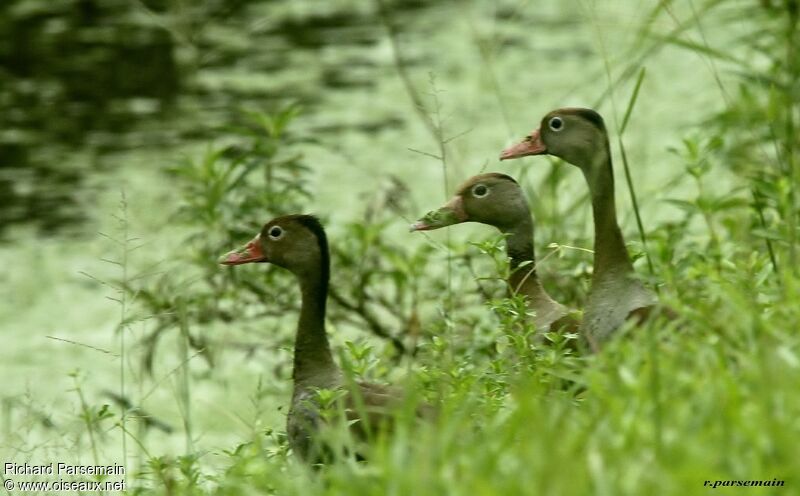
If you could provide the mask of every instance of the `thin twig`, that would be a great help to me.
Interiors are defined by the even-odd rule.
[[[97,347],[84,343],[78,342],[63,338],[47,335],[46,338],[51,339],[57,341],[63,342],[78,346],[87,348],[107,354],[114,357],[119,357],[119,354],[117,354],[108,350]]]
[[[329,288],[329,296],[340,306],[358,315],[367,325],[372,332],[377,336],[390,341],[400,355],[408,354],[406,347],[402,341],[383,327],[379,321],[367,308],[362,297],[359,303],[355,304],[349,301],[334,288]]]

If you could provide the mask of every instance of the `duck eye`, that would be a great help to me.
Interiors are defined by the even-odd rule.
[[[274,226],[270,228],[268,232],[268,236],[273,240],[277,240],[281,238],[284,232],[282,228],[279,226]]]
[[[483,184],[477,184],[479,185],[474,186],[472,190],[472,193],[474,197],[478,198],[482,198],[488,195],[489,191],[488,187]]]
[[[560,117],[556,116],[551,118],[548,124],[549,124],[550,129],[556,132],[558,132],[562,130],[564,126],[564,122],[563,121]]]

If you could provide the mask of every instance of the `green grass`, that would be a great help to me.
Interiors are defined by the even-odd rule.
[[[436,379],[446,383],[440,420],[430,426],[404,426],[395,438],[377,446],[368,465],[343,461],[311,474],[294,461],[281,457],[265,459],[263,450],[243,450],[231,456],[233,474],[223,479],[220,491],[227,494],[254,487],[280,494],[324,493],[329,494],[652,494],[704,493],[704,480],[785,479],[788,490],[798,482],[796,453],[798,368],[797,339],[785,331],[796,323],[797,315],[787,300],[771,302],[777,310],[767,314],[755,299],[756,291],[743,292],[727,280],[710,280],[707,285],[706,302],[687,310],[687,322],[678,325],[657,323],[634,331],[578,366],[565,367],[563,355],[546,349],[496,360],[501,363],[435,362],[447,372]],[[713,314],[718,325],[708,326],[707,317]],[[658,373],[659,389],[652,387]]]
[[[115,236],[45,241],[22,231],[14,246],[0,247],[0,261],[18,270],[0,276],[15,291],[0,308],[10,346],[0,351],[4,375],[0,452],[5,462],[126,463],[128,486],[143,494],[544,494],[791,494],[800,483],[796,441],[800,436],[800,272],[795,265],[798,209],[795,178],[798,174],[796,20],[779,4],[767,10],[759,2],[700,0],[692,2],[569,3],[441,4],[419,19],[379,1],[390,38],[374,53],[379,78],[372,89],[331,91],[319,108],[301,112],[293,105],[251,109],[221,126],[215,143],[191,143],[164,156],[140,149],[115,157],[128,168],[114,173],[95,213],[97,229]],[[618,209],[631,252],[638,258],[637,271],[681,317],[625,330],[598,355],[579,358],[557,335],[533,346],[523,304],[503,297],[502,241],[484,226],[460,226],[449,233],[407,234],[406,223],[441,203],[442,191],[485,169],[512,173],[531,195],[542,279],[557,299],[580,309],[585,299],[591,267],[591,221],[582,178],[566,166],[536,158],[509,165],[494,162],[510,131],[522,137],[548,109],[591,100],[615,127],[617,178],[625,177],[630,194],[617,187]],[[290,275],[261,266],[232,271],[216,266],[215,256],[249,239],[259,224],[288,209],[317,212],[325,218],[334,253],[334,285],[329,328],[339,363],[358,377],[398,384],[421,393],[400,413],[396,435],[375,440],[368,464],[344,459],[312,472],[289,453],[284,432],[296,291]],[[145,427],[144,419],[113,404],[101,391],[115,391],[175,429],[170,434]],[[705,480],[785,480],[780,488],[709,488]],[[410,417],[414,400],[438,404],[438,420],[422,424]],[[403,126],[375,131],[336,126],[395,116]],[[139,172],[140,165],[152,161],[176,171],[165,180],[161,172]],[[197,77],[198,84],[224,84],[216,68]],[[411,151],[437,147],[436,161]],[[131,251],[131,233],[143,238],[144,247]],[[354,5],[337,1],[328,8],[349,11]],[[307,54],[300,53],[294,63],[309,68]],[[434,91],[433,116],[423,96]],[[125,214],[117,209],[123,185]]]

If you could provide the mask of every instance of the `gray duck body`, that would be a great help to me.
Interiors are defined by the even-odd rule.
[[[533,155],[552,154],[581,169],[590,191],[594,223],[594,259],[592,281],[580,329],[595,348],[608,339],[630,316],[654,305],[657,301],[654,293],[643,285],[636,277],[617,219],[615,201],[613,169],[607,132],[602,117],[591,109],[565,108],[550,112],[541,120],[540,127],[532,132],[524,141],[505,150],[501,155],[501,160]]]
[[[315,464],[329,461],[337,455],[320,434],[325,425],[319,395],[320,390],[341,390],[340,403],[336,405],[337,411],[343,411],[354,435],[361,440],[365,439],[368,430],[391,426],[394,409],[403,397],[403,390],[369,383],[348,383],[333,359],[325,327],[325,319],[330,267],[328,244],[324,229],[315,217],[304,215],[290,215],[275,219],[264,226],[260,234],[244,247],[224,255],[219,262],[228,265],[256,262],[268,262],[290,270],[297,278],[301,291],[301,308],[295,337],[293,365],[293,391],[286,425],[288,442],[294,453],[308,463]]]

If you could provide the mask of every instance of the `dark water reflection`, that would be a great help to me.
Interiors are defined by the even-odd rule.
[[[307,16],[281,15],[283,2],[224,0],[209,2],[188,2],[181,12],[172,11],[177,3],[164,0],[61,0],[7,0],[0,5],[0,236],[12,224],[29,223],[50,234],[86,218],[84,211],[92,194],[84,183],[89,174],[103,174],[98,164],[103,154],[142,146],[165,147],[178,141],[207,139],[241,107],[264,108],[271,101],[294,97],[313,107],[320,92],[363,88],[372,85],[373,61],[358,53],[380,41],[384,32],[376,14],[354,9],[310,11]],[[243,70],[272,78],[281,71],[304,70],[294,62],[298,55],[319,51],[333,44],[344,53],[342,61],[317,66],[317,76],[302,84],[247,86],[226,83],[227,73]],[[419,1],[396,1],[392,8],[412,15],[427,4]],[[203,84],[210,76],[223,80],[219,85]],[[392,122],[370,123],[368,127],[399,125]]]

